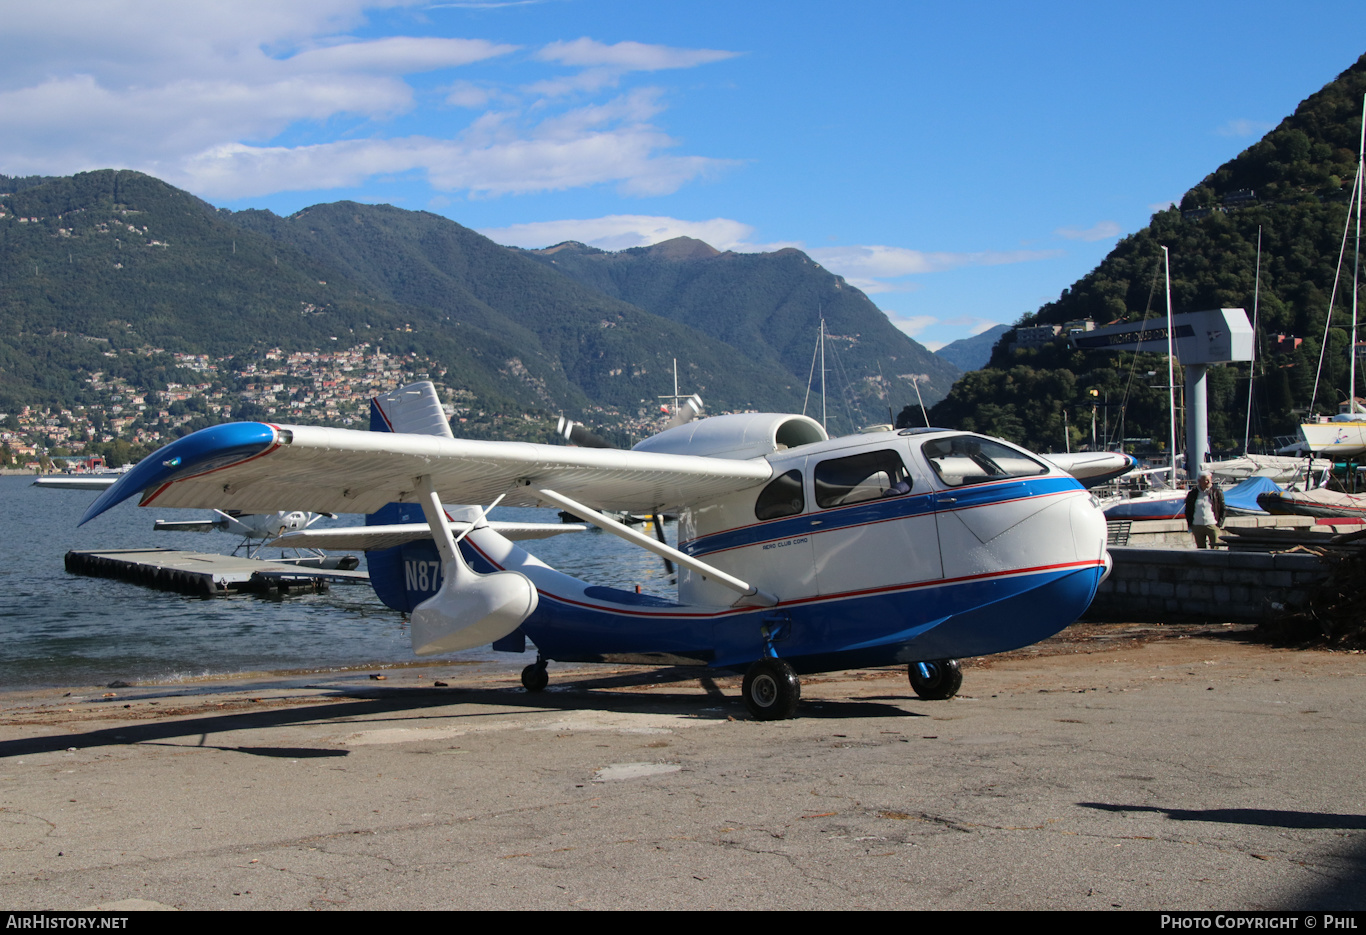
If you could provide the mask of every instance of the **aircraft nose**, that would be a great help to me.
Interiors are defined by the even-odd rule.
[[[1092,559],[1106,561],[1108,570],[1107,531],[1105,517],[1094,498],[1088,495],[1073,499],[1071,514],[1071,523],[1074,545],[1078,559]]]

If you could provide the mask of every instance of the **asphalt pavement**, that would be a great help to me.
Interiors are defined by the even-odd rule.
[[[153,908],[197,909],[622,908],[1332,910],[1366,906],[1366,725],[1362,654],[1275,649],[1246,642],[1241,627],[1119,627],[1071,631],[1038,648],[965,666],[962,693],[952,701],[922,702],[911,693],[903,670],[872,670],[806,677],[797,719],[780,722],[751,721],[740,700],[738,678],[699,678],[696,670],[551,666],[551,690],[526,695],[511,674],[474,673],[453,665],[187,684],[0,694],[0,904],[10,909]]]

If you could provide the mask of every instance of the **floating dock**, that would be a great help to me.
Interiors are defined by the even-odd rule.
[[[208,553],[150,548],[129,550],[69,551],[65,556],[65,567],[68,572],[87,576],[116,578],[148,587],[190,595],[208,597],[244,592],[326,591],[331,581],[362,583],[369,581],[364,571],[330,570],[304,566],[288,561],[271,561]]]

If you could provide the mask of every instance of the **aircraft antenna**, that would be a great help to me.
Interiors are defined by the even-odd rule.
[[[923,398],[919,389],[920,374],[913,374],[912,381],[916,391],[918,401],[926,427],[930,427],[927,413],[923,402]]]

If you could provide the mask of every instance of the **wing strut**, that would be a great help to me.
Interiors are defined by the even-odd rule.
[[[689,555],[640,533],[580,503],[546,488],[531,487],[539,497],[596,526],[631,543],[672,561],[741,594],[736,604],[744,602],[760,606],[775,606],[778,602],[777,597]]]

